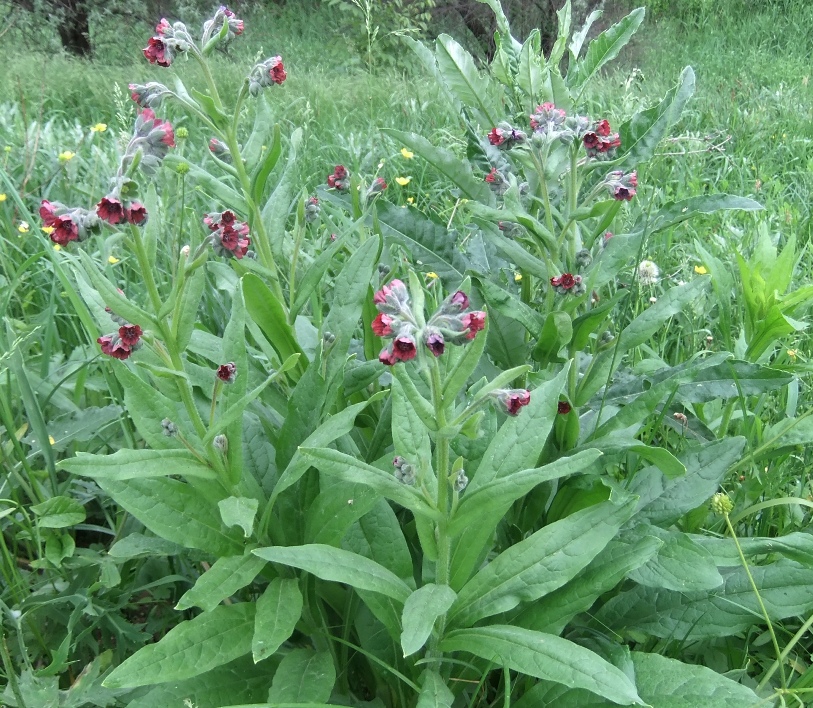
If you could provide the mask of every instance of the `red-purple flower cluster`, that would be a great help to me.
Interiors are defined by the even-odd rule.
[[[209,150],[215,157],[224,162],[231,163],[231,153],[227,145],[222,141],[214,137],[209,140]]]
[[[188,50],[191,42],[185,26],[181,23],[171,24],[163,17],[156,27],[157,35],[150,38],[147,46],[142,50],[145,57],[150,63],[166,68],[170,66],[174,58],[176,52],[183,52]]]
[[[201,44],[205,47],[213,37],[217,37],[223,28],[224,22],[228,27],[225,37],[223,39],[224,43],[228,43],[236,37],[242,34],[245,28],[243,20],[237,18],[234,12],[225,6],[220,6],[213,17],[204,23]]]
[[[605,185],[614,198],[619,201],[623,200],[630,201],[636,194],[636,189],[638,185],[636,171],[627,173],[617,170],[609,173],[605,179]]]
[[[82,241],[89,237],[99,226],[99,220],[95,213],[82,208],[70,208],[58,202],[51,202],[47,200],[42,200],[39,212],[44,227],[48,229],[50,240],[61,247],[67,246],[71,241]]]
[[[565,273],[561,275],[549,279],[552,287],[561,294],[569,293],[575,295],[581,295],[586,291],[581,275],[574,275],[569,273]]]
[[[508,415],[515,416],[519,413],[522,407],[527,406],[530,402],[530,391],[523,389],[497,389],[490,394],[501,406]]]
[[[547,134],[559,130],[565,122],[566,112],[561,109],[557,109],[553,103],[547,102],[536,107],[534,114],[530,116],[530,125],[533,131],[537,133]]]
[[[172,125],[168,121],[156,117],[154,112],[151,108],[146,108],[138,114],[135,124],[134,134],[127,146],[122,162],[122,166],[133,160],[140,149],[141,155],[139,166],[145,174],[150,175],[154,174],[167,154],[170,147],[175,147],[175,137]]]
[[[124,222],[140,226],[146,223],[148,215],[145,206],[141,203],[134,200],[130,200],[123,202],[118,198],[116,194],[111,194],[102,198],[96,206],[96,213],[100,219],[112,225],[116,225]]]
[[[407,361],[417,356],[417,342],[421,341],[436,358],[444,353],[446,343],[461,345],[474,338],[485,326],[485,313],[480,311],[464,312],[469,306],[469,298],[463,291],[457,291],[444,300],[440,307],[424,326],[420,326],[410,307],[408,290],[402,281],[395,279],[374,294],[374,302],[379,313],[370,325],[376,336],[393,340],[380,352],[379,361],[390,366],[400,361]]]
[[[588,157],[603,159],[613,159],[616,149],[622,144],[618,133],[611,133],[610,123],[605,119],[596,122],[592,130],[585,133],[583,137],[583,143],[586,149]]]
[[[527,138],[526,134],[507,123],[500,123],[489,132],[488,137],[489,141],[492,145],[507,149],[517,144],[521,144],[525,142]]]
[[[334,188],[340,191],[347,191],[350,187],[350,175],[346,168],[342,165],[337,165],[334,169],[333,173],[327,177],[327,183],[329,187]]]
[[[281,85],[287,78],[287,76],[281,56],[276,56],[265,60],[259,64],[255,65],[249,75],[249,91],[252,96],[257,96],[263,88],[269,87],[273,84]]]
[[[120,360],[126,360],[136,350],[141,346],[141,337],[143,333],[140,326],[133,324],[126,323],[119,327],[118,331],[111,334],[100,336],[97,341],[101,348],[102,353]]]
[[[385,180],[381,177],[376,177],[372,183],[367,191],[367,199],[374,195],[383,192],[388,186]]]
[[[492,167],[490,172],[484,177],[485,181],[494,192],[498,195],[504,194],[507,190],[509,185],[507,180],[505,177],[496,167]]]
[[[211,243],[216,254],[223,257],[233,257],[240,260],[247,255],[250,244],[249,230],[248,223],[237,221],[234,212],[227,210],[220,213],[211,213],[206,215],[203,220],[205,225],[213,232],[208,238]]]
[[[312,223],[318,219],[321,211],[319,200],[316,196],[311,196],[307,201],[305,208],[305,218],[308,223]]]
[[[133,83],[129,85],[131,99],[142,108],[154,108],[158,106],[166,95],[171,93],[169,89],[162,84],[155,82],[150,82],[143,85]]]

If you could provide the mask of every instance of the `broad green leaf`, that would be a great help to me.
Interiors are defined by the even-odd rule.
[[[302,569],[322,579],[349,584],[354,587],[379,593],[403,603],[411,592],[410,587],[390,571],[374,561],[354,553],[330,546],[319,544],[309,544],[302,546],[280,547],[270,547],[255,549],[253,553],[268,561]]]
[[[455,592],[447,585],[438,585],[430,583],[413,592],[407,599],[404,605],[402,620],[401,646],[405,658],[421,649],[431,634],[436,620],[450,609],[456,598]]]
[[[738,461],[745,446],[745,439],[741,437],[732,437],[706,444],[683,453],[679,458],[686,468],[686,475],[673,479],[668,479],[656,467],[648,467],[639,471],[628,486],[627,491],[640,497],[638,515],[657,525],[667,525],[675,522],[683,515],[701,504],[715,493],[729,468]]]
[[[564,361],[559,355],[560,350],[570,342],[573,336],[573,323],[569,314],[561,311],[553,311],[548,313],[541,330],[538,335],[538,341],[532,352],[532,358],[543,366],[551,363]]]
[[[431,448],[428,429],[422,418],[408,401],[401,384],[399,378],[395,378],[391,386],[392,406],[392,429],[393,443],[396,455],[400,455],[413,464],[423,466],[427,471],[431,470]]]
[[[489,280],[477,277],[478,287],[490,310],[495,310],[521,324],[533,337],[537,337],[542,329],[544,321],[538,313],[515,296]]]
[[[177,555],[184,551],[183,546],[158,537],[149,536],[139,533],[131,533],[113,544],[108,551],[109,556],[119,559],[126,559],[159,556]]]
[[[485,519],[500,519],[506,514],[513,502],[529,493],[533,488],[544,482],[578,473],[593,463],[602,454],[599,450],[589,449],[557,460],[542,467],[519,471],[496,479],[472,490],[465,491],[449,525],[449,533],[453,536],[464,533],[470,528],[485,525]]]
[[[216,472],[185,450],[159,450],[122,448],[112,454],[100,455],[79,452],[76,457],[61,461],[58,467],[73,473],[98,479],[125,480],[164,477],[168,475],[178,475],[208,479],[216,479]]]
[[[435,413],[433,405],[421,394],[412,378],[411,373],[406,366],[397,366],[392,368],[392,375],[399,382],[402,392],[417,415],[430,430],[437,431],[437,425]]]
[[[253,530],[254,521],[258,508],[259,503],[257,499],[242,497],[236,497],[232,496],[218,502],[221,517],[223,522],[226,527],[238,526],[242,529],[245,537],[249,539]]]
[[[268,695],[269,675],[273,670],[267,663],[256,668],[250,658],[246,656],[190,679],[159,685],[144,694],[128,702],[128,708],[185,708],[184,701],[196,708],[220,708],[236,701],[249,702],[264,701]]]
[[[452,152],[435,146],[419,134],[384,128],[383,132],[391,136],[395,141],[404,145],[428,162],[435,169],[460,190],[461,194],[465,197],[492,206],[495,202],[494,194],[483,179],[475,177],[469,163],[456,157]]]
[[[320,481],[320,492],[309,505],[306,512],[304,541],[308,543],[317,543],[329,545],[339,545],[351,526],[360,518],[371,510],[382,498],[368,485],[340,481],[325,475]]]
[[[482,618],[508,611],[523,602],[533,602],[565,584],[589,563],[602,550],[634,512],[636,500],[630,499],[620,505],[609,501],[589,507],[545,527],[504,551],[475,575],[458,593],[458,597],[449,614],[449,622],[458,627],[470,626]]]
[[[327,272],[331,267],[336,265],[336,254],[347,246],[348,238],[345,236],[337,239],[318,255],[308,267],[303,276],[297,281],[293,304],[290,308],[289,319],[294,320],[308,301],[311,295],[323,281]]]
[[[302,142],[303,132],[301,128],[296,128],[290,136],[288,158],[280,175],[279,180],[261,210],[261,218],[268,240],[268,246],[278,262],[283,263],[282,245],[285,235],[285,227],[295,190],[294,183],[296,176],[296,163],[298,150]],[[261,203],[262,195],[257,193],[256,202]]]
[[[445,401],[453,401],[463,389],[480,362],[486,344],[491,318],[487,316],[485,329],[473,340],[464,345],[457,355],[451,368],[447,368],[446,374],[444,378],[442,393]]]
[[[513,618],[512,623],[530,629],[559,634],[574,616],[589,609],[602,594],[616,587],[628,573],[646,562],[656,554],[662,543],[658,538],[646,533],[647,525],[639,525],[633,533],[623,533],[610,541],[603,551],[569,582],[546,596],[544,601],[529,605]]]
[[[64,496],[54,496],[41,503],[30,507],[31,511],[38,517],[36,523],[39,528],[66,528],[83,522],[86,517],[84,508],[80,502],[75,499]]]
[[[272,144],[276,136],[271,133],[278,131],[278,126],[273,124],[272,112],[265,94],[256,99],[256,110],[252,130],[241,152],[245,161],[246,169],[249,174],[253,171],[267,152],[269,137]]]
[[[168,632],[159,642],[143,647],[113,670],[102,683],[108,688],[122,688],[142,686],[192,678],[231,661],[249,652],[251,648],[251,635],[253,630],[255,607],[253,603],[242,603],[226,606],[220,606],[191,620],[181,622]]]
[[[689,535],[678,531],[669,532],[653,529],[664,542],[657,555],[648,562],[630,573],[629,578],[638,584],[649,587],[680,591],[693,591],[712,590],[721,586],[723,579],[716,567],[712,554],[701,546],[693,542]]]
[[[793,532],[782,536],[774,538],[760,537],[749,537],[739,538],[737,544],[730,538],[709,537],[695,534],[689,534],[690,539],[698,545],[710,552],[717,566],[724,567],[736,567],[742,565],[737,545],[746,557],[779,554],[809,567],[813,567],[813,534],[806,532]]]
[[[681,637],[682,641],[730,636],[744,631],[761,622],[761,610],[744,569],[740,567],[723,574],[724,583],[718,590],[697,592],[673,591],[639,585],[610,599],[595,616],[602,625],[616,631],[632,630],[661,638]],[[809,614],[813,608],[813,570],[791,561],[782,560],[772,564],[761,566],[751,566],[750,570],[771,621]]]
[[[441,651],[459,651],[475,655],[498,666],[506,666],[523,674],[577,688],[582,688],[622,705],[643,704],[629,678],[620,670],[590,650],[567,640],[551,635],[520,628],[500,625],[458,630],[450,633],[440,642]]]
[[[239,590],[252,582],[265,565],[263,560],[253,555],[249,554],[242,556],[227,556],[219,558],[210,568],[197,579],[194,586],[187,591],[180,599],[176,605],[175,610],[185,610],[195,606],[199,607],[206,612],[212,611],[224,600],[232,596]]]
[[[502,111],[494,97],[488,79],[480,75],[470,54],[450,36],[441,33],[436,42],[435,55],[438,67],[446,85],[455,95],[460,102],[473,109],[482,128],[496,126],[502,116]]]
[[[120,481],[104,478],[97,480],[99,486],[123,508],[146,526],[149,530],[165,539],[189,548],[197,548],[217,556],[240,555],[243,550],[242,534],[233,529],[224,530],[217,508],[208,498],[188,484],[165,477]]]
[[[405,485],[397,480],[394,475],[362,462],[353,457],[329,448],[310,448],[300,447],[299,452],[308,464],[347,482],[359,483],[369,486],[383,496],[418,514],[433,516],[433,511],[419,493],[414,489]]]
[[[184,291],[178,319],[171,323],[176,337],[178,349],[182,351],[186,349],[190,342],[194,330],[194,326],[198,320],[198,310],[206,285],[206,273],[204,268],[198,268],[188,280]]]
[[[543,76],[542,63],[541,38],[539,30],[535,28],[529,35],[522,46],[519,57],[519,64],[516,79],[517,84],[527,96],[526,105],[529,112],[533,112],[534,102],[541,92]]]
[[[399,39],[410,47],[428,72],[434,79],[434,83],[449,103],[449,106],[455,115],[462,113],[462,106],[459,100],[446,84],[441,73],[436,60],[435,55],[431,48],[421,41],[415,39],[407,34],[405,34]]]
[[[335,669],[330,653],[309,648],[300,648],[289,652],[283,659],[275,674],[268,697],[270,705],[290,703],[296,705],[310,705],[323,703],[329,699],[336,679]]]
[[[421,690],[416,708],[451,708],[454,700],[454,695],[448,687],[440,675],[435,670],[427,670],[422,674],[421,681]]]
[[[695,76],[691,67],[686,67],[681,74],[678,85],[667,93],[659,104],[636,114],[628,121],[621,125],[619,131],[623,156],[620,162],[616,163],[616,169],[626,170],[633,169],[638,163],[647,161],[654,155],[657,147],[669,128],[679,119],[685,105],[694,92],[695,86]]]
[[[607,29],[589,43],[585,56],[581,61],[577,62],[574,68],[568,71],[568,86],[572,89],[577,89],[582,87],[599,72],[602,67],[617,57],[622,48],[627,44],[644,19],[645,9],[641,7],[634,10],[620,21]]]
[[[745,354],[745,358],[751,361],[756,361],[768,350],[773,347],[784,337],[800,331],[807,327],[806,323],[793,320],[782,313],[778,306],[772,306],[759,321],[748,344]]]
[[[274,578],[257,601],[254,629],[252,640],[252,653],[255,664],[275,653],[283,643],[291,636],[300,617],[303,605],[303,599],[297,580],[292,578]]]
[[[672,227],[699,214],[709,214],[724,210],[761,211],[764,207],[760,204],[749,198],[722,193],[724,194],[702,195],[675,202],[669,202],[645,220],[647,232],[652,233]]]

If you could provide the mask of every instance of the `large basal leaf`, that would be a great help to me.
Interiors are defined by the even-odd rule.
[[[78,500],[64,496],[53,496],[38,504],[29,507],[37,517],[37,527],[42,529],[47,528],[53,529],[60,528],[65,528],[84,522],[86,515],[84,507]]]
[[[282,245],[285,235],[285,227],[294,194],[295,168],[298,150],[302,142],[303,132],[301,128],[297,128],[291,135],[290,139],[288,159],[277,184],[262,208],[261,218],[269,244],[270,250],[278,262],[283,263],[282,250]],[[257,201],[261,202],[261,195],[257,194]]]
[[[411,592],[411,588],[402,580],[378,563],[357,554],[337,548],[320,544],[309,544],[302,546],[280,547],[270,547],[255,549],[254,553],[265,560],[302,569],[324,580],[345,583],[357,588],[379,593],[403,603]]]
[[[480,75],[470,54],[450,36],[443,34],[437,38],[435,54],[438,67],[446,85],[460,102],[472,109],[482,128],[490,128],[497,125],[502,116],[502,111],[494,97],[489,80]]]
[[[749,198],[722,193],[724,194],[702,195],[675,202],[669,202],[656,212],[637,223],[635,228],[645,228],[649,234],[669,228],[700,214],[709,214],[724,210],[761,211],[764,207],[760,204]]]
[[[413,560],[399,520],[392,508],[385,500],[379,499],[377,504],[351,527],[342,542],[342,547],[348,550],[371,559],[389,570],[411,587],[414,587],[413,568]]]
[[[179,623],[158,642],[142,648],[115,669],[102,684],[111,688],[135,687],[182,680],[197,676],[246,654],[251,650],[251,639],[254,622],[255,607],[253,603],[241,603],[216,608],[193,619]]]
[[[197,580],[194,586],[181,597],[176,606],[175,610],[184,610],[197,606],[208,612],[213,610],[224,600],[253,581],[265,565],[262,560],[253,555],[249,554],[244,556],[228,556],[220,558],[204,573]]]
[[[590,42],[584,58],[568,71],[567,82],[570,89],[579,89],[598,73],[602,67],[617,57],[622,48],[627,44],[644,19],[645,9],[641,7],[634,10],[620,21],[603,32]]]
[[[623,157],[620,162],[615,164],[615,169],[627,170],[632,169],[639,163],[648,161],[655,153],[657,146],[666,134],[667,130],[679,119],[685,105],[694,92],[695,86],[695,75],[691,67],[686,67],[682,72],[677,86],[668,92],[658,105],[635,114],[631,119],[620,126],[619,132]]]
[[[504,666],[524,674],[566,685],[573,688],[582,688],[622,705],[643,704],[629,678],[620,670],[590,650],[567,640],[552,635],[510,626],[495,625],[470,629],[465,629],[452,632],[441,641],[439,648],[443,651],[459,651],[475,655],[498,666]]]
[[[762,615],[760,607],[744,569],[740,567],[724,574],[724,586],[709,592],[683,592],[638,586],[611,599],[596,615],[596,620],[603,626],[618,632],[630,630],[661,638],[681,637],[681,641],[730,636],[746,630],[759,622]],[[806,616],[813,608],[813,569],[783,560],[766,566],[752,566],[750,570],[770,618],[774,621],[800,615]]]
[[[124,480],[163,477],[171,475],[209,479],[217,478],[214,470],[202,463],[187,450],[121,449],[112,454],[106,455],[98,455],[79,452],[76,457],[61,461],[57,467],[77,474],[97,479]]]
[[[449,620],[453,626],[468,627],[483,618],[511,610],[522,602],[533,602],[563,585],[580,571],[602,550],[634,512],[636,501],[629,498],[625,503],[619,504],[609,501],[586,508],[545,527],[504,551],[475,575],[458,593],[458,597],[449,613]]]
[[[169,478],[134,479],[123,481],[108,479],[97,479],[99,486],[123,508],[158,536],[186,547],[200,549],[217,556],[241,555],[244,547],[242,533],[234,528],[224,529],[217,506],[188,484]]]
[[[275,674],[268,697],[269,705],[310,705],[323,703],[329,699],[335,682],[336,676],[332,658],[329,652],[316,650],[309,648],[300,648],[289,652],[283,659]]]
[[[425,160],[435,169],[459,189],[464,197],[492,206],[495,202],[494,194],[484,179],[475,177],[468,162],[460,159],[449,151],[435,146],[419,134],[384,128],[383,132],[413,151]]]
[[[404,605],[402,620],[401,646],[405,657],[421,649],[431,634],[435,621],[451,607],[457,596],[448,585],[438,585],[430,583],[413,592],[407,599]]]
[[[795,532],[775,538],[759,537],[747,537],[739,538],[736,544],[732,538],[721,538],[692,534],[688,535],[693,541],[711,554],[717,566],[724,567],[738,567],[741,563],[738,546],[746,557],[758,556],[777,554],[798,562],[809,567],[813,567],[813,534],[806,532]]]
[[[721,586],[723,581],[710,552],[694,542],[687,534],[677,531],[667,532],[653,526],[653,532],[657,534],[664,542],[657,555],[647,563],[632,571],[628,577],[636,583],[649,587],[680,591],[695,591],[712,590]]]
[[[297,580],[292,578],[274,578],[257,601],[254,629],[252,640],[252,654],[255,664],[274,653],[291,636],[300,617],[303,605],[303,599]]]

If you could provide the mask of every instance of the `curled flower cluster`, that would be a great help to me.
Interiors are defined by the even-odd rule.
[[[493,145],[506,149],[525,142],[527,138],[526,134],[507,123],[503,122],[494,127],[488,135],[489,142]]]
[[[42,200],[39,212],[44,227],[48,229],[49,237],[53,243],[63,247],[68,245],[72,241],[82,241],[89,237],[99,227],[99,219],[94,212],[81,208],[70,208],[58,202],[51,202],[47,200]]]
[[[609,173],[605,179],[604,183],[613,198],[620,201],[623,200],[630,201],[635,196],[638,183],[637,180],[637,171],[627,173],[617,170]]]
[[[216,371],[217,378],[221,381],[228,384],[234,383],[237,375],[237,368],[235,362],[230,362],[219,365]]]
[[[320,206],[318,198],[315,196],[311,196],[308,200],[305,209],[305,218],[308,223],[312,223],[318,219],[320,214]]]
[[[611,133],[610,123],[605,119],[596,122],[591,131],[586,132],[582,138],[588,157],[604,160],[609,160],[615,157],[616,149],[622,144],[618,133]]]
[[[175,147],[175,137],[172,125],[167,121],[156,117],[154,111],[146,107],[138,116],[135,123],[134,134],[127,146],[122,162],[122,166],[133,160],[139,151],[141,155],[139,165],[143,172],[148,175],[154,174],[167,154],[170,147]]]
[[[222,141],[216,138],[211,138],[209,142],[209,150],[215,157],[224,162],[231,163],[232,160],[230,151],[227,145]]]
[[[553,277],[550,280],[551,285],[558,293],[563,294],[569,293],[578,296],[587,292],[581,275],[574,275],[569,273],[565,273],[559,276]]]
[[[522,407],[527,406],[530,402],[530,391],[523,389],[497,389],[489,394],[498,403],[508,415],[515,416],[519,413]]]
[[[165,68],[169,67],[174,59],[176,53],[183,53],[190,48],[191,40],[185,25],[179,22],[171,24],[163,17],[156,27],[156,35],[150,38],[147,46],[142,50],[145,57],[149,62]]]
[[[120,360],[126,360],[136,350],[141,346],[141,337],[143,333],[141,327],[134,324],[126,323],[121,325],[117,331],[111,334],[100,336],[97,341],[101,348],[102,353]]]
[[[213,232],[206,241],[211,243],[216,254],[223,257],[233,257],[239,260],[246,256],[250,245],[249,228],[247,223],[237,221],[234,212],[227,210],[223,212],[208,213],[203,219],[204,224]]]
[[[337,165],[334,169],[333,173],[327,177],[327,183],[329,187],[337,189],[339,191],[347,191],[350,187],[350,175],[346,168],[342,165]]]
[[[138,201],[130,200],[123,202],[115,193],[104,196],[96,206],[96,214],[101,220],[113,225],[125,222],[136,225],[142,225],[146,223],[148,215],[145,206]]]
[[[536,107],[534,114],[530,116],[530,125],[535,134],[552,135],[559,133],[563,129],[566,117],[566,111],[556,108],[553,103],[547,102]]]
[[[368,198],[384,191],[388,186],[385,180],[381,177],[376,177],[370,186],[367,191],[367,198]]]
[[[130,95],[132,100],[141,108],[154,108],[159,106],[164,97],[172,92],[167,87],[162,84],[155,82],[150,82],[146,84],[129,84]]]
[[[400,456],[396,456],[393,460],[393,465],[395,468],[395,475],[397,480],[402,483],[410,486],[414,484],[416,480],[416,472],[415,467]]]
[[[489,186],[497,195],[501,195],[505,193],[509,186],[508,181],[502,173],[493,167],[489,173],[485,176],[485,181]]]
[[[392,340],[380,353],[379,360],[390,367],[398,362],[412,360],[417,354],[417,342],[421,341],[436,358],[444,353],[446,343],[461,345],[474,338],[485,326],[485,313],[481,311],[466,312],[469,306],[468,296],[461,291],[455,292],[446,299],[425,325],[421,326],[410,307],[410,296],[404,283],[396,278],[374,294],[374,303],[379,312],[371,324],[373,332],[380,337]]]
[[[276,56],[265,60],[255,65],[252,69],[249,75],[249,91],[251,95],[256,97],[263,89],[269,87],[274,84],[280,85],[286,80],[287,76],[282,60],[280,56]]]
[[[225,23],[228,27],[226,35],[223,41],[227,43],[243,33],[244,29],[244,21],[236,17],[234,12],[225,6],[220,6],[213,17],[205,22],[203,26],[203,34],[200,42],[205,46],[211,38],[217,36],[222,29]]]

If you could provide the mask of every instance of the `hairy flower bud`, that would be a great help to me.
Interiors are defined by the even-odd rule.
[[[350,175],[346,168],[342,165],[336,165],[333,173],[327,177],[327,183],[329,187],[337,189],[339,191],[347,191],[350,187]]]
[[[733,510],[733,504],[727,494],[721,492],[714,495],[711,500],[711,506],[713,511],[719,515],[726,516]]]
[[[176,425],[168,418],[164,418],[161,422],[162,429],[163,435],[170,437],[174,437],[178,434],[178,429]]]
[[[500,404],[504,411],[509,415],[514,416],[518,415],[520,409],[530,403],[530,391],[523,389],[497,389],[489,395]]]
[[[460,493],[464,491],[467,486],[469,482],[469,478],[465,475],[465,470],[461,469],[458,473],[453,485],[455,492]]]
[[[320,214],[320,206],[318,198],[315,196],[311,196],[308,200],[305,207],[305,218],[308,223],[312,223],[318,219]]]

